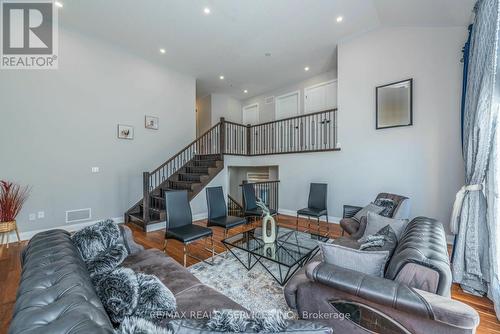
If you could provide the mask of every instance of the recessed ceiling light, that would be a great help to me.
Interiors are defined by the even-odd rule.
[[[243,92],[246,94],[248,93],[248,90],[245,89]]]
[[[165,54],[166,52],[166,50],[162,48],[159,49],[159,50],[161,54]]]
[[[304,69],[305,71],[309,71],[309,67],[307,65]]]
[[[342,16],[338,16],[336,19],[337,22],[339,23],[343,21],[343,17]]]
[[[61,2],[57,1],[54,3],[57,7],[62,8],[63,6],[63,4]]]
[[[224,80],[224,76],[222,75],[220,75],[219,78],[220,80]]]
[[[203,14],[209,15],[211,12],[210,8],[206,7],[205,7],[203,11],[205,13]]]

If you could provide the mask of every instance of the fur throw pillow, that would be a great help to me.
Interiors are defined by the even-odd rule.
[[[217,310],[213,311],[210,318],[207,323],[207,327],[212,331],[221,332],[232,332],[237,333],[245,331],[247,326],[250,322],[245,312],[234,310]]]
[[[153,323],[145,319],[140,318],[136,317],[126,317],[122,323],[121,323],[119,328],[115,332],[115,334],[173,334],[169,329],[157,326]]]
[[[106,220],[87,227],[73,234],[71,238],[74,244],[78,249],[84,261],[86,261],[95,257],[100,253],[115,245],[119,238],[121,233],[118,226],[111,220]]]
[[[138,303],[139,295],[139,284],[135,272],[128,268],[116,268],[113,272],[104,275],[100,275],[102,278],[94,280],[95,287],[97,294],[101,301],[111,321],[116,324],[121,323],[125,317],[133,315]]]
[[[160,320],[168,315],[168,313],[176,310],[176,300],[172,292],[155,276],[142,273],[136,273],[139,286],[139,300],[134,315],[155,321]]]
[[[254,315],[252,328],[257,332],[275,333],[284,331],[287,327],[287,322],[284,313],[278,310],[271,310],[263,312]]]
[[[95,257],[86,261],[85,262],[91,278],[92,278],[96,275],[100,275],[108,273],[112,271],[121,264],[128,255],[127,250],[123,244],[118,244],[111,247],[104,252],[102,252]]]

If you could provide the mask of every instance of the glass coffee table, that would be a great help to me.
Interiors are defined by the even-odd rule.
[[[318,241],[326,242],[330,238],[320,235],[311,233],[295,231],[297,230],[281,227],[277,227],[277,237],[275,243],[265,244],[262,239],[262,228],[259,227],[224,239],[222,242],[231,253],[247,270],[251,270],[259,262],[269,274],[282,286],[292,277],[295,272],[303,266],[318,252],[319,248]]]

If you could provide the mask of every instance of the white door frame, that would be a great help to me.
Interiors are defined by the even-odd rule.
[[[306,98],[307,92],[308,90],[323,86],[324,85],[330,84],[333,83],[337,83],[338,85],[338,79],[333,79],[331,80],[330,80],[313,85],[309,86],[304,88],[304,103],[303,107],[304,113],[305,115],[307,113],[306,106]],[[337,102],[338,100],[338,95],[337,97]]]
[[[242,111],[242,122],[244,123],[245,113],[246,109],[251,109],[249,108],[257,107],[257,122],[256,124],[258,124],[260,117],[259,118],[260,110],[259,103],[254,103],[249,105],[243,106]],[[248,125],[247,124],[243,124],[246,125]],[[256,125],[255,124],[251,124],[254,125]]]
[[[282,98],[288,97],[289,96],[296,95],[298,96],[297,107],[297,111],[296,115],[299,115],[300,113],[300,105],[301,105],[300,101],[301,95],[300,90],[296,90],[296,91],[289,92],[282,95],[278,96],[275,97],[275,120],[278,120],[277,116],[278,114],[278,105],[279,107],[278,101]],[[292,117],[295,115],[291,116],[285,118]]]

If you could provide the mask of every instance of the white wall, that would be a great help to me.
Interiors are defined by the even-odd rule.
[[[447,227],[455,193],[463,183],[463,168],[460,145],[460,105],[462,70],[461,48],[467,36],[465,28],[394,28],[377,30],[340,44],[338,56],[339,140],[343,150],[336,152],[268,156],[243,159],[229,156],[226,160],[228,165],[279,165],[280,182],[280,208],[294,211],[307,205],[309,182],[327,182],[329,186],[328,208],[330,216],[342,217],[342,204],[365,205],[374,199],[377,193],[385,191],[406,195],[412,199],[412,216],[424,215],[440,219]],[[414,78],[414,126],[380,130],[375,130],[375,86],[407,78]]]
[[[212,125],[218,123],[221,117],[225,117],[225,120],[240,123],[242,122],[242,112],[241,101],[238,100],[228,95],[224,94],[211,94]]]
[[[201,97],[196,100],[196,105],[197,112],[196,114],[197,120],[196,127],[197,125],[196,132],[197,136],[201,135],[209,129],[212,125],[211,120],[212,122],[212,102],[211,95],[206,95],[208,96]]]
[[[265,98],[271,96],[277,97],[295,91],[300,91],[300,108],[299,113],[304,114],[304,88],[324,82],[333,80],[337,78],[337,71],[329,71],[300,82],[288,85],[284,87],[247,99],[241,102],[242,107],[258,103],[259,105],[259,123],[275,120],[275,103],[269,104],[265,104]]]
[[[60,28],[59,33],[60,56],[59,69],[52,71],[24,71],[18,70],[0,71],[0,179],[13,180],[33,187],[31,195],[18,219],[21,232],[48,228],[65,225],[65,210],[92,208],[93,219],[123,216],[124,212],[142,196],[142,172],[152,170],[192,140],[195,135],[195,79],[137,57],[121,49],[86,36]],[[117,123],[135,126],[135,140],[117,140]],[[156,131],[143,128],[145,114],[158,116],[160,129]],[[28,214],[44,210],[46,218],[28,222]],[[91,174],[91,166],[100,166],[100,174]]]
[[[198,98],[196,102],[197,108],[197,134],[200,135],[219,122],[221,117],[225,117],[225,120],[240,123],[242,122],[241,102],[227,94],[208,94],[210,95]]]

